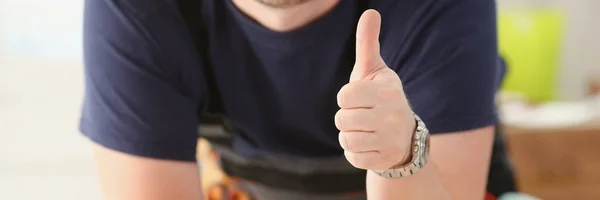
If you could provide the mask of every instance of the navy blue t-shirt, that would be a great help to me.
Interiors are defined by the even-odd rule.
[[[334,116],[338,109],[336,95],[340,88],[347,83],[354,61],[354,37],[358,13],[356,0],[344,0],[323,17],[299,29],[287,32],[270,31],[242,13],[228,0],[202,0],[203,10],[199,9],[207,34],[205,39],[206,54],[199,53],[185,21],[174,0],[85,0],[84,52],[85,60],[85,98],[80,128],[85,135],[95,142],[112,149],[134,155],[164,159],[194,161],[198,135],[199,113],[206,109],[209,101],[216,99],[208,90],[207,77],[212,77],[218,88],[224,110],[235,131],[233,145],[236,151],[249,156],[269,153],[311,157],[342,156],[343,152],[338,142],[338,131],[334,124]],[[378,10],[382,14],[381,43],[381,55],[389,67],[398,73],[412,108],[427,124],[432,134],[469,130],[497,123],[494,99],[504,68],[499,63],[496,38],[495,5],[494,0],[370,0],[368,7]],[[206,74],[208,66],[213,74]]]

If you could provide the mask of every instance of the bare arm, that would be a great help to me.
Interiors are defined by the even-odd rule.
[[[367,176],[367,187],[369,200],[405,199],[434,200],[446,200],[450,199],[461,200],[480,200],[484,197],[487,175],[489,167],[493,137],[493,127],[487,127],[480,129],[456,133],[443,134],[432,136],[431,147],[431,153],[429,162],[418,174],[401,179],[385,179],[377,175],[370,172]]]
[[[84,32],[83,30],[85,88],[80,125],[81,132],[94,143],[93,147],[105,200],[202,200],[199,173],[195,161],[195,153],[198,136],[198,107],[203,104],[202,88],[203,76],[198,67],[202,65],[197,57],[191,55],[196,52],[188,35],[188,31],[179,15],[161,1],[143,1],[85,0],[84,7]],[[165,32],[156,30],[170,30]]]
[[[411,113],[421,113],[428,115],[430,128],[436,135],[431,138],[430,155],[427,163],[421,171],[408,177],[397,179],[385,179],[372,172],[367,173],[367,189],[369,200],[450,200],[479,200],[484,197],[493,139],[493,125],[496,121],[494,111],[494,95],[498,85],[495,83],[497,55],[492,23],[469,35],[471,40],[463,40],[449,46],[457,46],[460,50],[450,56],[443,54],[439,56],[445,60],[443,65],[432,67],[428,65],[418,66],[426,69],[426,73],[422,73],[421,81],[411,83],[413,88],[406,87],[414,99],[419,96],[428,98],[417,98],[410,107],[399,75],[388,67],[381,56],[379,45],[379,32],[381,24],[381,16],[375,10],[367,10],[362,15],[357,26],[356,47],[356,63],[350,77],[350,83],[344,86],[338,94],[338,103],[341,109],[336,115],[336,125],[340,131],[340,143],[349,162],[358,168],[373,170],[389,169],[390,166],[397,166],[402,155],[411,150],[410,142],[414,129],[414,118]],[[457,11],[472,7],[482,7],[477,0],[467,1],[469,7],[461,7]],[[477,74],[476,78],[458,78],[463,74]],[[438,41],[446,37],[431,39],[441,46],[448,46]],[[425,52],[437,56],[436,47]],[[469,95],[460,95],[459,91],[470,91]],[[450,28],[439,28],[440,32]],[[489,21],[494,18],[486,15]],[[431,55],[432,59],[440,59]],[[452,123],[454,128],[447,125]],[[416,89],[416,84],[421,85]]]
[[[199,172],[196,163],[190,162],[174,161],[145,158],[126,154],[119,152],[94,144],[93,148],[99,173],[102,190],[104,195],[104,199],[109,200],[196,200],[203,199],[201,192]]]

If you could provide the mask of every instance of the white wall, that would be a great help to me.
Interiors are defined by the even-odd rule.
[[[77,127],[82,99],[81,40],[82,0],[0,0],[0,199],[36,200],[38,199],[51,200],[74,199],[101,200],[100,192],[91,154],[89,142],[77,132]]]
[[[83,0],[0,0],[0,55],[6,57],[19,56],[25,56],[31,58],[54,59],[79,59],[81,54],[81,33]]]
[[[535,9],[547,7],[557,7],[562,9],[566,15],[565,34],[561,62],[562,64],[558,82],[559,94],[559,98],[564,99],[580,99],[584,97],[588,84],[588,77],[600,77],[600,0],[498,0],[499,7],[502,9],[519,9],[526,8]]]

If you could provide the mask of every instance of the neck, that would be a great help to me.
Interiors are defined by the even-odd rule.
[[[232,0],[235,6],[241,11],[265,27],[273,31],[284,32],[294,30],[306,25],[324,15],[336,6],[340,0],[320,0],[308,1],[304,3],[288,7],[283,7],[279,8],[265,5],[255,0]]]

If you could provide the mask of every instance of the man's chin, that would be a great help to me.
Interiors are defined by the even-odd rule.
[[[312,0],[255,0],[258,2],[264,5],[275,8],[287,8],[302,4]]]

